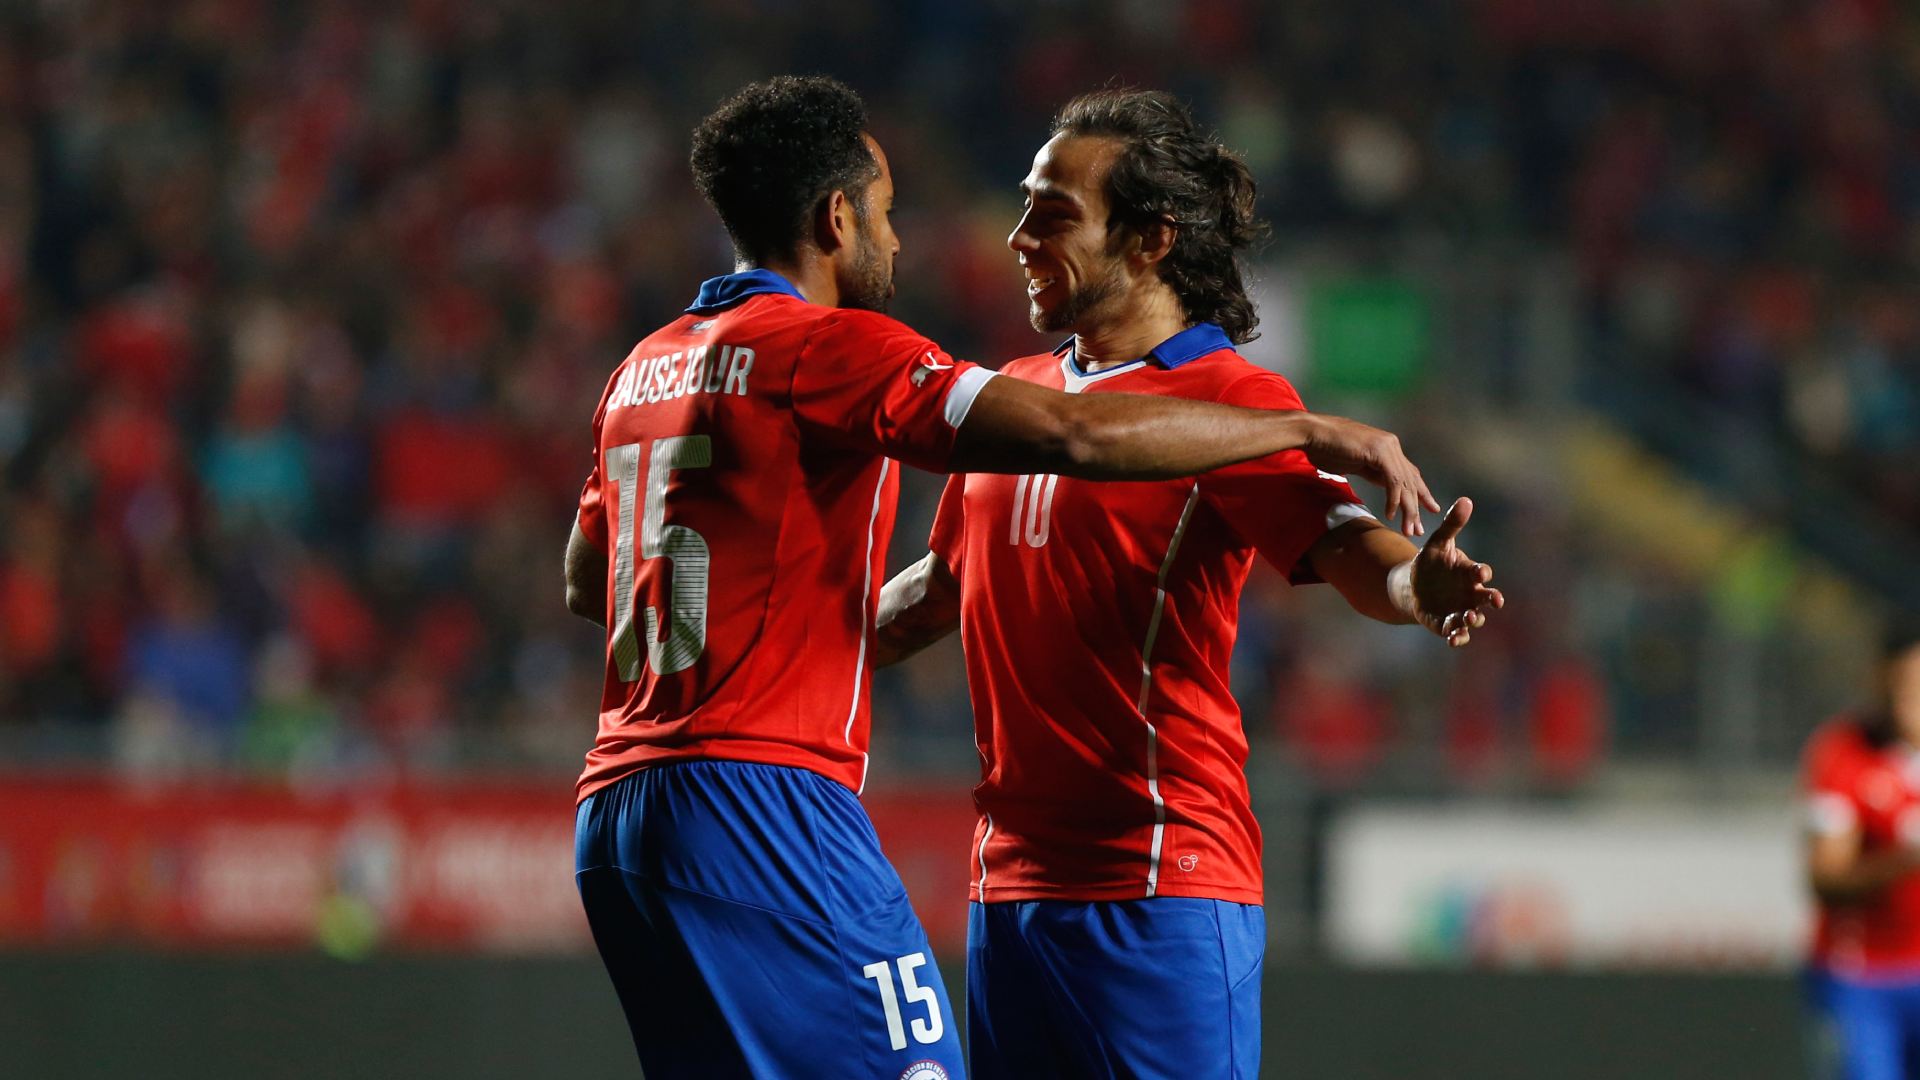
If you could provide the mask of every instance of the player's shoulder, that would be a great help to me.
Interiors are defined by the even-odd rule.
[[[923,337],[919,332],[897,319],[884,313],[858,308],[842,308],[806,305],[812,312],[811,317],[817,332],[823,332],[856,336],[882,337],[904,335]]]
[[[711,316],[705,325],[700,321],[702,317],[687,313],[683,313],[672,320],[659,326],[640,339],[635,346],[637,352],[646,352],[651,347],[663,342],[680,339],[692,334],[703,332],[711,323]]]
[[[714,333],[718,335],[747,333],[757,337],[796,331],[805,332],[818,324],[822,318],[839,310],[810,303],[797,297],[776,293],[752,295],[733,307],[714,312],[691,316],[695,321],[689,324],[678,323],[668,326],[663,332],[671,331],[676,326],[684,325],[694,333]]]
[[[918,355],[924,351],[941,352],[938,345],[903,322],[881,313],[862,309],[815,307],[809,318],[801,350],[803,356],[838,362],[838,358],[852,358],[866,363],[882,357],[901,358]]]
[[[826,327],[860,328],[868,325],[859,317],[868,316],[888,324],[894,321],[876,313],[814,304],[796,296],[780,293],[763,293],[750,296],[735,305],[714,311],[687,314],[655,331],[655,336],[672,336],[676,334],[699,334],[720,337],[778,337],[796,333],[804,335]]]
[[[1251,362],[1234,350],[1223,349],[1186,365],[1181,369],[1210,389],[1214,400],[1227,404],[1272,408],[1304,408],[1299,393],[1284,375]]]
[[[1004,363],[999,370],[1004,374],[1013,376],[1028,381],[1043,381],[1042,376],[1046,376],[1059,369],[1064,362],[1064,350],[1068,346],[1063,346],[1058,350],[1019,357]]]

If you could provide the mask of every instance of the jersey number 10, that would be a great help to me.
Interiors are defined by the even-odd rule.
[[[1059,476],[1051,474],[1021,475],[1016,482],[1009,533],[1009,543],[1017,547],[1024,541],[1027,546],[1037,548],[1045,546],[1050,534],[1051,507]]]
[[[664,556],[672,561],[672,583],[663,625],[661,612],[651,605],[644,609],[647,664],[656,675],[668,675],[688,668],[703,654],[706,642],[710,560],[708,543],[689,526],[664,524],[666,490],[671,470],[709,467],[712,463],[711,437],[705,434],[660,438],[651,443],[642,509],[637,516],[634,510],[641,446],[637,442],[607,449],[605,474],[618,485],[618,526],[613,577],[615,623],[612,633],[613,656],[621,682],[634,682],[641,677],[634,607],[635,565],[635,520],[640,518],[639,557],[645,561]]]

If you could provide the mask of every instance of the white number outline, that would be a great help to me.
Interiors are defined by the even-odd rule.
[[[639,517],[639,560],[667,557],[674,568],[663,629],[660,611],[650,604],[643,611],[647,662],[656,675],[669,675],[692,666],[705,651],[709,587],[710,549],[703,536],[688,526],[664,523],[666,488],[673,469],[703,468],[712,465],[712,438],[705,434],[661,438],[651,442],[646,485]],[[618,487],[619,532],[615,542],[614,589],[615,625],[612,632],[612,651],[617,674],[623,683],[639,680],[639,638],[635,624],[634,595],[636,574],[634,493],[637,486],[640,444],[633,443],[607,448],[605,473]]]

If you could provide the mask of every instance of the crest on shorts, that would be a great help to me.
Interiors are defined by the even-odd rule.
[[[923,1060],[911,1064],[901,1075],[899,1080],[949,1080],[949,1073],[937,1062],[930,1060]]]

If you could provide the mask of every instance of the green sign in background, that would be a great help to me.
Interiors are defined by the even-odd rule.
[[[1430,319],[1426,297],[1407,281],[1389,277],[1349,277],[1318,280],[1308,287],[1306,320],[1311,367],[1311,385],[1316,393],[1352,393],[1396,397],[1407,394],[1417,382],[1429,349]]]

